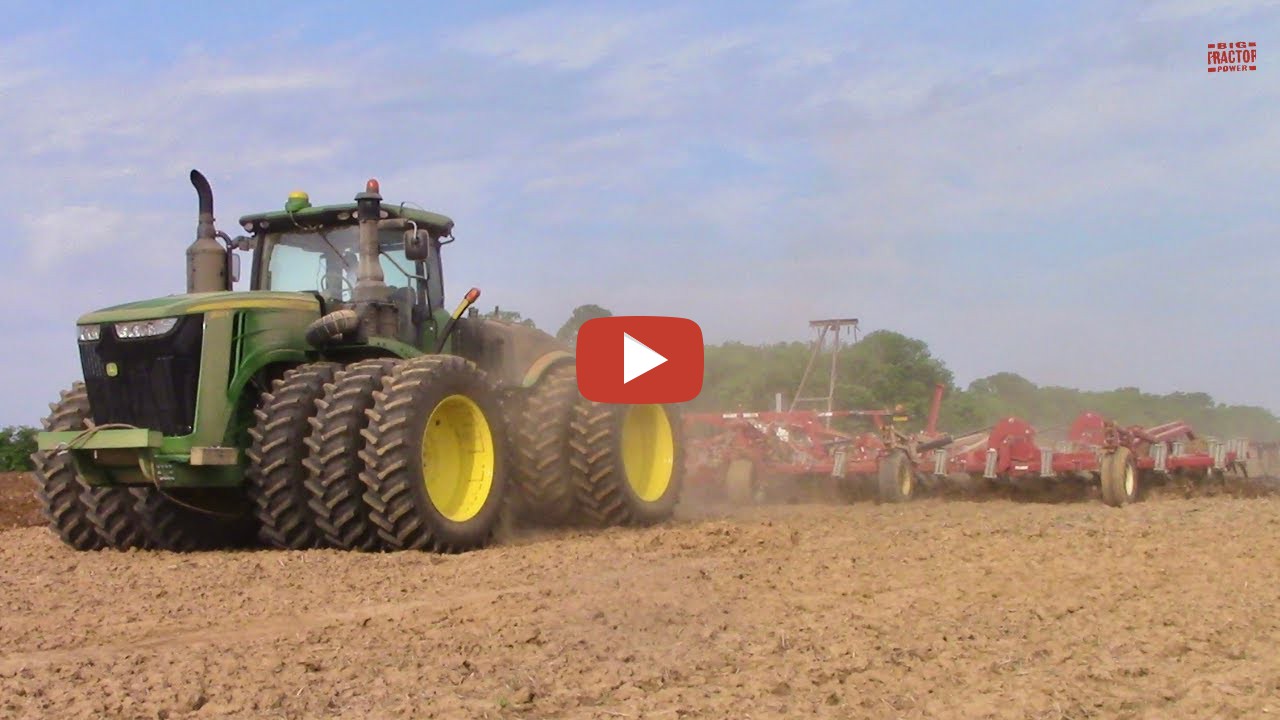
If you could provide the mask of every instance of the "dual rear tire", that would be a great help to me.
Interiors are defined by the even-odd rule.
[[[584,400],[577,404],[571,424],[569,449],[572,486],[578,514],[586,525],[598,527],[617,525],[653,525],[670,519],[681,494],[684,470],[684,451],[679,410],[673,405],[609,405]]]

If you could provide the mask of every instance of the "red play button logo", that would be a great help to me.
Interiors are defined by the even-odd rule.
[[[586,398],[595,402],[625,404],[677,403],[692,400],[700,393],[703,381],[703,339],[700,327],[694,321],[683,318],[652,316],[617,316],[589,320],[581,326],[577,336],[577,374],[579,391]]]

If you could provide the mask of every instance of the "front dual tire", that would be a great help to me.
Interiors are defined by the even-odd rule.
[[[488,545],[501,521],[507,491],[508,449],[497,392],[483,371],[466,359],[454,356],[432,355],[405,360],[384,380],[382,389],[374,392],[368,427],[362,433],[366,444],[359,456],[365,467],[359,478],[367,489],[363,497],[369,508],[369,517],[386,549],[460,552]]]
[[[370,359],[342,367],[332,363],[311,363],[288,371],[262,398],[253,430],[248,481],[263,544],[284,550],[324,547],[367,551],[416,549],[455,553],[488,545],[501,519],[502,502],[506,495],[507,449],[497,391],[485,374],[471,362],[456,356],[424,356],[408,360]]]
[[[127,549],[153,549],[183,551],[245,545],[251,533],[238,499],[217,491],[165,491],[149,486],[90,486],[77,475],[70,454],[58,451],[38,451],[32,455],[38,498],[49,526],[65,544],[77,550]],[[62,392],[59,401],[51,405],[51,414],[43,422],[44,429],[50,431],[89,431],[93,427],[88,396],[83,382],[77,382]]]

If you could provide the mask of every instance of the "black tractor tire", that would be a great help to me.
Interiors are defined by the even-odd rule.
[[[91,520],[89,507],[84,499],[91,488],[77,476],[69,453],[53,451],[38,451],[31,456],[37,488],[36,493],[49,526],[65,544],[78,550],[97,550],[107,546],[106,540],[101,536]],[[76,381],[69,390],[61,391],[59,401],[50,405],[51,414],[42,421],[45,431],[71,431],[88,429],[92,425],[89,402],[84,383]]]
[[[135,512],[140,517],[148,548],[178,552],[189,552],[247,547],[253,543],[257,528],[251,506],[238,490],[168,488],[162,491],[154,487],[137,487],[130,490],[136,500]]]
[[[894,450],[881,458],[878,468],[877,477],[878,498],[881,503],[901,503],[911,500],[914,494],[916,482],[914,475],[914,468],[906,453],[901,450]]]
[[[146,521],[139,507],[137,490],[127,487],[89,487],[84,496],[84,501],[88,509],[89,518],[108,547],[119,550],[125,550],[133,548],[146,549],[155,547],[148,534]]]
[[[365,442],[362,432],[369,426],[368,411],[374,406],[374,392],[381,390],[383,378],[388,376],[400,361],[396,359],[380,358],[357,362],[338,372],[316,404],[317,414],[309,420],[312,430],[306,442],[309,451],[304,463],[309,473],[305,485],[309,497],[309,506],[326,545],[346,550],[373,551],[382,549],[382,541],[370,516],[370,509],[364,498],[366,487],[359,477],[366,468],[360,454]]]
[[[316,401],[320,399],[340,366],[329,361],[301,365],[289,370],[263,394],[255,411],[256,422],[249,430],[251,442],[248,452],[247,487],[259,524],[259,538],[267,546],[282,549],[305,549],[321,547],[324,538],[308,502],[310,498],[305,486],[308,471],[303,462],[309,453],[306,441],[312,430],[309,420],[316,412]]]
[[[374,406],[369,412],[370,424],[363,432],[366,443],[360,455],[366,468],[361,475],[371,519],[387,549],[463,552],[489,546],[503,521],[508,500],[509,446],[498,389],[478,366],[465,358],[449,355],[427,355],[403,361],[384,379],[382,389],[374,393]]]
[[[684,475],[684,441],[679,407],[672,405],[617,405],[596,403],[585,399],[577,404],[570,436],[572,475],[577,504],[585,524],[598,527],[625,525],[652,525],[670,520],[680,499]]]
[[[563,364],[548,371],[535,386],[514,403],[507,424],[512,434],[514,467],[512,475],[515,505],[519,521],[526,524],[552,526],[564,524],[570,520],[575,510],[573,486],[570,481],[571,472],[569,443],[570,427],[575,408],[581,397],[577,389],[576,368],[573,364]]]
[[[1103,456],[1100,469],[1101,490],[1104,503],[1113,507],[1119,507],[1139,501],[1140,488],[1139,475],[1133,455],[1128,448],[1120,447],[1113,452]]]

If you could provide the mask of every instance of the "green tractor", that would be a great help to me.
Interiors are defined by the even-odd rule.
[[[187,293],[120,305],[89,313],[78,320],[78,344],[84,378],[53,403],[34,456],[39,493],[49,524],[65,543],[79,550],[145,548],[181,551],[262,544],[281,549],[420,550],[459,552],[487,546],[507,523],[610,525],[657,523],[669,519],[680,496],[683,472],[683,427],[674,405],[600,405],[579,396],[572,348],[537,330],[480,316],[472,306],[480,292],[473,287],[451,313],[445,305],[441,252],[453,239],[453,221],[442,215],[383,202],[375,179],[351,203],[313,207],[305,193],[292,193],[283,210],[243,216],[236,239],[215,229],[210,183],[194,169],[190,177],[200,199],[196,239],[187,251]],[[240,251],[253,253],[249,291],[232,291],[240,273]]]

